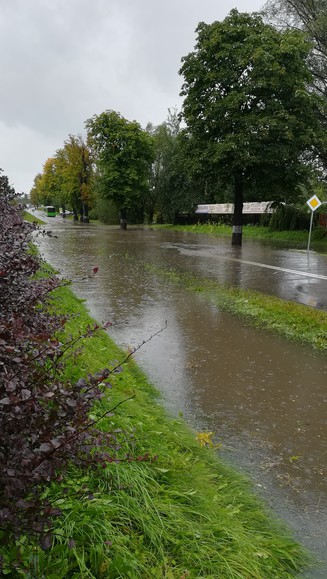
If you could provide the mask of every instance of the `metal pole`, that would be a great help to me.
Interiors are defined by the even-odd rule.
[[[309,231],[308,241],[307,248],[307,253],[309,253],[310,244],[312,228],[313,220],[313,215],[314,211],[311,210],[310,226]]]

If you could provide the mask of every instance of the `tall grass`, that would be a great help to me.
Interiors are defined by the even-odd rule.
[[[44,490],[44,496],[64,513],[54,524],[55,539],[51,549],[45,552],[22,537],[18,544],[0,548],[7,563],[5,570],[9,577],[84,578],[154,578],[181,579],[205,577],[215,579],[285,579],[297,576],[308,560],[305,551],[297,544],[251,492],[250,483],[223,463],[212,449],[200,447],[193,432],[181,420],[168,417],[162,407],[157,393],[131,359],[120,374],[112,376],[112,391],[91,411],[94,418],[128,398],[112,415],[101,421],[100,428],[110,432],[115,431],[121,442],[116,454],[121,458],[128,453],[136,460],[110,463],[103,468],[82,471],[71,465],[62,481]],[[77,355],[65,357],[66,375],[74,379],[110,365],[113,359],[123,359],[124,355],[105,332],[101,331],[85,342]],[[67,288],[61,288],[55,297],[54,308],[72,316],[65,331],[67,335],[76,336],[92,322],[83,305]],[[16,548],[20,551],[21,562],[15,571],[9,566]],[[137,459],[148,452],[150,459],[145,462]]]

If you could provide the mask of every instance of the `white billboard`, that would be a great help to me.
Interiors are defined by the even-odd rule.
[[[201,204],[197,206],[195,213],[198,214],[218,214],[222,215],[233,214],[234,210],[234,203],[225,203],[223,204]],[[251,202],[247,203],[243,203],[243,214],[256,214],[273,213],[274,210],[271,207],[271,202]]]

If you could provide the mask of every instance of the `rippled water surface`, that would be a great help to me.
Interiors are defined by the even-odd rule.
[[[91,314],[99,321],[115,321],[111,334],[119,344],[135,346],[167,324],[167,328],[143,347],[136,355],[136,359],[162,393],[168,409],[175,414],[182,411],[187,419],[197,430],[212,430],[222,445],[222,453],[229,461],[250,473],[255,487],[294,530],[296,535],[325,561],[325,566],[307,577],[327,577],[326,533],[327,525],[326,435],[327,383],[327,357],[304,346],[288,342],[269,333],[252,328],[205,302],[200,295],[188,292],[180,286],[158,278],[143,266],[149,264],[160,265],[227,283],[268,293],[327,310],[327,257],[294,250],[272,249],[257,242],[244,241],[244,247],[237,249],[230,248],[230,241],[183,233],[132,229],[123,232],[106,226],[78,224],[55,218],[50,225],[56,237],[43,239],[39,242],[44,258],[70,278],[82,276],[97,265],[100,271],[95,278],[74,284],[74,291],[86,300]]]

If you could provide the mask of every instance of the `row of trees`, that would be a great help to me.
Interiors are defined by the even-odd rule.
[[[183,58],[180,73],[183,78],[181,95],[185,97],[181,112],[170,110],[166,121],[157,127],[150,124],[144,129],[135,121],[128,121],[115,111],[106,111],[85,121],[86,138],[71,136],[53,158],[46,161],[42,174],[37,176],[31,194],[32,202],[72,206],[76,219],[79,212],[82,220],[88,220],[88,208],[97,206],[99,199],[106,200],[120,215],[121,226],[126,227],[127,219],[172,222],[178,221],[183,213],[192,213],[197,203],[233,201],[234,209],[232,244],[242,244],[242,209],[244,200],[295,203],[301,196],[301,190],[315,178],[323,179],[327,160],[325,125],[327,120],[326,97],[327,68],[326,63],[327,13],[322,0],[279,0],[279,13],[271,0],[266,12],[266,20],[259,14],[240,14],[234,9],[223,22],[200,23],[197,28],[197,39],[194,51]],[[267,14],[272,19],[282,12],[286,17],[282,27],[279,22],[267,23]],[[307,3],[317,9],[312,17],[305,11],[305,19],[300,10]],[[299,30],[299,21],[304,30]]]
[[[93,170],[93,165],[89,149],[83,137],[70,135],[62,148],[58,150],[52,158],[47,159],[43,167],[43,172],[36,175],[33,186],[30,193],[31,202],[36,206],[40,204],[49,205],[61,206],[65,212],[66,206],[73,208],[75,215],[81,214],[82,220],[88,221],[88,207],[93,204],[94,198],[92,182]]]
[[[31,202],[35,205],[41,204],[73,209],[75,218],[79,218],[83,221],[89,221],[89,207],[95,212],[99,212],[100,200],[108,201],[111,211],[120,215],[121,226],[125,229],[128,217],[141,223],[145,218],[151,223],[156,213],[156,218],[162,221],[176,220],[181,211],[191,210],[195,203],[185,202],[192,181],[186,182],[186,169],[184,161],[181,157],[180,123],[176,109],[169,112],[167,121],[156,127],[149,123],[144,131],[136,121],[129,121],[117,112],[108,110],[87,120],[85,124],[87,131],[87,137],[70,135],[63,147],[45,162],[42,173],[36,175],[30,194]]]

